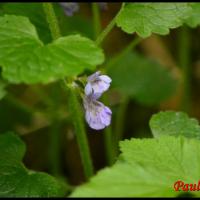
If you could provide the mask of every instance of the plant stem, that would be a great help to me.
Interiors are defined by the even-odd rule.
[[[51,172],[54,176],[59,177],[61,176],[61,166],[60,149],[60,136],[61,122],[55,117],[57,116],[52,116],[51,119],[50,140],[50,144],[49,153],[50,158],[49,156],[50,168]]]
[[[104,133],[104,140],[106,155],[106,160],[109,166],[110,166],[114,163],[115,159],[114,148],[113,142],[113,138],[112,129],[110,125],[109,127],[105,128]]]
[[[98,7],[97,3],[92,3],[93,20],[94,34],[94,38],[96,39],[100,33],[101,29],[101,23],[100,18],[99,5]]]
[[[93,174],[93,169],[92,160],[90,154],[88,142],[83,119],[82,113],[81,111],[82,109],[79,103],[78,98],[76,92],[76,90],[72,88],[70,88],[69,102],[70,104],[71,111],[71,115],[73,119],[74,126],[79,147],[83,165],[85,174],[87,181]]]
[[[64,79],[62,81],[65,86],[69,87],[70,93],[70,98],[69,100],[72,113],[73,120],[76,133],[77,142],[79,146],[80,152],[81,157],[85,174],[86,179],[88,180],[93,174],[93,169],[92,160],[90,154],[89,147],[85,130],[82,113],[81,112],[81,107],[79,104],[78,98],[74,89],[67,85]],[[47,20],[54,40],[60,37],[61,36],[59,27],[58,23],[53,7],[52,3],[43,3],[44,10],[46,14]]]
[[[190,35],[189,28],[185,26],[182,26],[179,33],[179,55],[179,63],[182,69],[183,75],[183,94],[181,104],[181,109],[187,112],[189,112],[190,108],[191,93],[190,82],[191,73],[190,68]]]
[[[123,127],[125,120],[126,112],[128,105],[129,101],[129,97],[125,97],[119,107],[116,115],[116,120],[114,132],[115,132],[115,145],[116,143],[115,152],[116,156],[118,153],[118,143],[122,138],[123,137],[124,125]]]
[[[96,44],[99,45],[100,45],[105,38],[108,34],[113,28],[115,25],[116,21],[116,17],[115,16],[112,20],[107,26],[101,33],[98,37],[96,41]]]
[[[114,140],[112,132],[112,127],[111,125],[109,126],[104,129],[104,140],[105,148],[106,158],[108,165],[112,165],[113,164],[115,160],[114,147],[113,138]],[[103,101],[107,106],[108,102],[107,96],[103,96]]]
[[[58,23],[52,3],[43,3],[43,8],[46,15],[47,22],[48,22],[51,33],[53,40],[55,40],[59,38],[60,36],[61,38],[61,33]]]
[[[127,47],[122,50],[124,51],[122,51],[116,56],[109,61],[106,66],[106,70],[110,69],[112,67],[119,61],[128,53],[136,46],[138,45],[136,44],[139,44],[143,39],[139,37],[134,38],[132,41],[131,41],[129,45],[127,45]]]

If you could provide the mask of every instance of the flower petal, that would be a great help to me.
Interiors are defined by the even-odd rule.
[[[92,86],[90,82],[86,84],[85,89],[85,94],[88,95],[92,94]]]
[[[102,75],[98,77],[103,81],[107,83],[110,83],[112,81],[110,77],[106,75]]]

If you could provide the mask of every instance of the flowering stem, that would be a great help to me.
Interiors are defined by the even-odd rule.
[[[115,25],[116,21],[116,17],[115,16],[112,20],[107,26],[101,33],[98,37],[96,41],[96,44],[99,45],[100,45],[105,38],[108,34],[113,28]]]
[[[104,140],[105,148],[106,158],[108,165],[112,165],[114,163],[115,157],[113,138],[112,130],[112,126],[110,125],[111,126],[106,127],[104,131]],[[107,96],[103,96],[103,102],[107,105],[109,102],[107,98]]]
[[[74,120],[73,120],[76,132],[77,143],[78,143],[80,151],[82,161],[86,179],[93,175],[93,168],[92,161],[90,155],[89,148],[84,125],[83,118],[80,111],[81,110],[81,106],[79,104],[78,99],[76,95],[76,91],[69,88],[70,90],[70,107],[73,114]],[[61,36],[61,34],[57,19],[54,11],[52,3],[43,3],[43,6],[49,26],[51,31],[52,37],[55,40]],[[63,79],[62,83],[66,86],[68,86]]]
[[[182,110],[189,112],[190,108],[190,100],[191,96],[190,89],[190,78],[191,74],[190,69],[190,36],[188,27],[184,26],[182,27],[181,28],[179,34],[179,63],[182,69],[183,75],[183,93],[181,105],[180,104]]]
[[[85,130],[83,118],[81,110],[82,109],[79,103],[78,98],[76,92],[76,90],[72,88],[70,88],[70,92],[69,101],[71,110],[71,114],[74,125],[74,126],[79,147],[83,165],[86,178],[87,179],[89,179],[93,174],[93,169],[92,160],[90,154],[88,142],[87,137]]]
[[[113,138],[112,129],[109,125],[109,127],[105,128],[104,133],[104,141],[106,153],[106,159],[109,166],[110,166],[114,163],[115,159],[114,149],[113,146],[114,146],[113,143]]]
[[[124,51],[122,51],[116,56],[107,63],[106,68],[107,70],[111,68],[113,66],[119,61],[128,53],[142,41],[143,39],[139,37],[137,37],[133,39],[127,47],[122,50]]]
[[[97,3],[92,3],[93,20],[94,32],[94,38],[96,39],[99,34],[100,34],[101,30],[100,14],[99,9],[99,5],[98,7]]]
[[[122,136],[123,138],[124,125],[123,127],[125,120],[126,112],[128,105],[129,101],[129,97],[125,97],[120,105],[118,109],[118,111],[116,115],[116,120],[114,132],[115,132],[115,145],[116,143],[115,152],[116,156],[118,153],[118,143],[122,138],[123,140]]]

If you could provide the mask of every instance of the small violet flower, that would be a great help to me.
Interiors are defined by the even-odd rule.
[[[101,75],[99,71],[95,73],[88,77],[88,83],[86,85],[85,89],[85,93],[86,95],[90,95],[92,94],[95,99],[98,99],[102,94],[104,92],[110,87],[110,84],[112,80],[106,75]]]
[[[93,98],[93,96],[91,95],[87,96],[85,96],[84,101],[84,107],[86,111],[85,116],[86,120],[90,127],[96,130],[100,130],[105,128],[106,126],[110,125],[111,121],[111,119],[112,111],[106,106],[102,103]]]
[[[84,107],[86,112],[85,115],[86,120],[90,127],[96,130],[100,130],[103,129],[111,123],[111,118],[112,112],[109,108],[99,101],[96,100],[103,94],[101,93],[105,92],[110,86],[110,84],[112,80],[106,75],[102,75],[99,71],[89,76],[87,80],[88,82],[85,87]]]
[[[73,16],[74,13],[79,11],[79,4],[75,2],[61,2],[59,3],[64,10],[65,14],[68,16]]]

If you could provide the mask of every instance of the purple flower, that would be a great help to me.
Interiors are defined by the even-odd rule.
[[[85,116],[86,120],[90,127],[96,130],[100,130],[105,128],[106,126],[110,125],[111,121],[111,119],[112,111],[102,103],[93,98],[93,96],[91,95],[87,96],[85,96],[84,101],[84,107],[86,111]]]
[[[73,14],[79,10],[79,4],[74,2],[60,2],[59,4],[61,5],[64,10],[64,11],[67,16],[73,16]]]
[[[85,89],[85,94],[88,95],[93,95],[94,100],[95,99],[98,99],[102,94],[104,92],[110,87],[110,84],[112,80],[106,75],[99,75],[102,74],[98,71],[99,72],[96,72],[90,76],[89,76],[87,80],[88,80],[88,84],[87,82]]]

